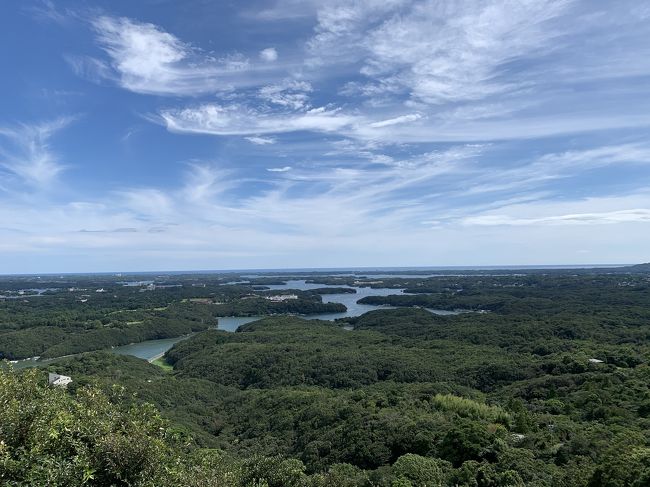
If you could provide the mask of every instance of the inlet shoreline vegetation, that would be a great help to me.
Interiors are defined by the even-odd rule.
[[[0,375],[0,484],[13,485],[413,486],[528,486],[639,487],[650,485],[650,272],[642,266],[627,269],[567,270],[400,277],[302,275],[317,285],[406,289],[404,294],[364,297],[361,302],[395,306],[332,322],[284,315],[296,308],[274,308],[274,315],[243,325],[234,334],[210,328],[223,305],[239,313],[262,309],[270,314],[273,306],[303,306],[303,310],[325,304],[317,291],[260,289],[287,281],[289,275],[247,279],[239,275],[169,276],[141,284],[124,286],[112,276],[64,277],[37,286],[50,289],[24,302],[20,291],[35,287],[25,278],[1,278],[0,293],[11,297],[0,302],[0,348],[5,358],[78,350],[90,334],[116,329],[123,333],[146,324],[158,334],[187,329],[195,332],[154,362],[98,351],[63,358],[45,367],[17,372],[3,366]],[[74,379],[66,390],[46,386],[46,371],[69,375]],[[445,316],[434,315],[422,308],[482,311]],[[266,296],[296,295],[283,301],[266,300]]]
[[[19,360],[34,357],[53,358],[152,340],[178,337],[215,327],[218,317],[286,314],[299,314],[303,315],[346,312],[346,307],[339,303],[324,303],[320,294],[332,292],[329,288],[308,291],[259,289],[259,283],[268,284],[268,279],[257,279],[244,286],[224,284],[234,277],[206,277],[201,279],[191,275],[160,278],[156,283],[134,276],[132,281],[124,281],[124,277],[68,276],[47,281],[40,278],[0,277],[0,359]],[[272,298],[292,294],[296,299],[276,300]],[[285,283],[274,279],[270,283]]]

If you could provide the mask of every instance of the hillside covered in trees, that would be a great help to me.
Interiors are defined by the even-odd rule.
[[[252,279],[243,284],[232,284],[239,276],[221,275],[146,276],[152,279],[142,280],[142,276],[113,276],[64,276],[45,279],[33,276],[13,276],[0,278],[0,359],[17,360],[36,356],[50,358],[151,340],[177,337],[215,327],[219,316],[258,316],[288,313],[307,315],[311,314],[344,312],[346,308],[343,304],[323,302],[319,290],[306,291],[288,290],[296,299],[284,300],[272,300],[281,292],[269,290],[264,284],[285,282],[277,279]]]
[[[359,279],[396,289],[396,295],[375,297],[371,300],[400,307],[382,309],[336,321],[307,320],[296,316],[272,316],[241,326],[235,334],[210,328],[179,342],[167,352],[160,367],[140,359],[103,352],[84,353],[49,364],[46,369],[74,377],[67,391],[46,389],[44,372],[4,372],[2,378],[4,413],[1,423],[3,480],[21,486],[52,471],[75,471],[75,480],[54,478],[49,485],[162,485],[438,486],[633,487],[650,486],[650,278],[644,273],[557,273],[506,276],[354,277],[313,276],[329,285],[359,285]],[[129,449],[150,441],[153,447],[136,453],[166,479],[152,484],[138,472],[150,472],[142,465],[112,464],[116,446],[128,441],[131,430],[135,435]],[[450,315],[433,314],[428,308],[467,311]],[[176,306],[201,306],[187,297]],[[131,480],[108,483],[106,474]],[[100,438],[91,432],[97,428],[105,434]],[[143,410],[153,423],[143,421]]]

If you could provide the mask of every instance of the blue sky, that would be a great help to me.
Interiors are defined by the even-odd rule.
[[[484,1],[384,0],[284,0],[211,2],[206,0],[78,1],[24,1],[3,4],[0,27],[0,273],[377,266],[628,263],[650,261],[650,7],[645,1],[553,0]]]

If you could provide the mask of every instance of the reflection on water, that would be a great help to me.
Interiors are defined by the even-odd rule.
[[[151,360],[163,354],[173,346],[174,344],[187,338],[192,335],[183,335],[185,336],[165,339],[152,340],[116,347],[108,350],[114,353],[124,355],[129,355],[148,360]]]
[[[217,329],[232,332],[236,331],[238,327],[245,324],[263,318],[258,316],[256,317],[219,317],[218,322]]]

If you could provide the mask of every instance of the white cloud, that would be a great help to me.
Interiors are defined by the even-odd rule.
[[[70,10],[59,10],[51,0],[42,0],[39,2],[32,6],[28,7],[28,9],[37,19],[52,22],[63,25],[67,24],[70,18],[76,16]]]
[[[647,225],[650,221],[650,194],[646,190],[627,195],[597,196],[559,200],[555,199],[541,199],[536,201],[506,202],[502,205],[486,211],[474,211],[470,208],[466,209],[466,215],[450,219],[448,223],[453,224],[457,223],[463,226],[510,226],[545,227],[549,226],[560,227],[573,226],[577,227],[618,224],[626,224]]]
[[[186,175],[186,180],[182,192],[185,199],[195,203],[212,199],[232,188],[236,183],[232,180],[230,172],[220,168],[216,164],[196,163],[189,164],[189,170]]]
[[[153,24],[138,23],[126,18],[116,18],[103,16],[93,22],[99,41],[111,58],[113,66],[120,77],[120,83],[124,88],[134,91],[148,93],[190,93],[206,91],[215,89],[211,74],[202,69],[186,68],[180,63],[188,58],[192,51],[191,47],[185,44],[173,35],[163,31]]]
[[[364,43],[367,37],[367,32],[372,26],[382,22],[386,16],[409,4],[411,0],[360,0],[353,2],[335,0],[321,5],[317,13],[318,22],[316,28],[315,36],[308,42],[308,48],[312,56],[311,63],[318,65],[342,62],[355,62],[366,55]]]
[[[118,82],[118,80],[108,63],[101,60],[86,56],[64,55],[64,59],[68,64],[75,74],[88,80],[98,84],[106,80]]]
[[[69,61],[78,74],[83,74],[95,79],[107,79],[117,82],[122,88],[138,93],[181,96],[192,96],[240,87],[257,86],[265,80],[276,78],[269,67],[254,65],[242,53],[228,53],[219,58],[204,53],[154,24],[138,22],[130,19],[102,16],[91,21],[99,43],[110,58],[110,69],[106,62],[92,58],[69,57]],[[260,81],[260,72],[265,75]]]
[[[650,145],[638,143],[631,143],[619,145],[604,146],[587,149],[545,154],[529,163],[522,162],[511,168],[504,168],[498,171],[480,174],[476,184],[468,184],[464,189],[465,194],[476,194],[494,192],[515,191],[522,191],[541,186],[555,180],[572,177],[579,174],[584,174],[589,171],[613,166],[617,167],[643,165],[650,165]]]
[[[356,117],[322,107],[312,109],[300,112],[280,113],[271,113],[261,112],[254,108],[236,104],[232,105],[205,104],[195,108],[188,108],[180,110],[164,110],[160,115],[168,129],[175,132],[188,133],[200,133],[218,135],[240,135],[282,133],[304,131],[322,132],[326,133],[339,131],[355,122]]]
[[[650,72],[650,63],[624,46],[638,44],[647,32],[626,9],[609,16],[576,0],[508,0],[441,2],[437,0],[374,0],[307,2],[300,7],[292,0],[277,0],[261,11],[244,13],[244,17],[260,20],[265,15],[276,20],[293,18],[292,10],[316,17],[316,27],[302,59],[294,49],[286,65],[278,61],[276,46],[251,54],[252,60],[239,53],[209,55],[156,25],[106,15],[92,21],[99,41],[111,62],[94,58],[67,57],[76,72],[96,80],[108,79],[129,90],[141,93],[197,96],[219,94],[222,122],[229,100],[258,118],[279,121],[287,119],[286,110],[305,111],[314,106],[341,107],[361,124],[328,125],[327,132],[363,140],[383,140],[394,143],[459,142],[534,138],[650,125],[646,104],[633,102],[624,94],[617,94],[618,100],[578,87],[567,90],[557,87],[609,76],[632,76]],[[162,113],[169,127],[180,131],[223,134],[252,134],[238,126],[214,128],[215,116],[202,128],[195,113],[205,109],[173,107]],[[582,49],[578,54],[569,47],[581,35],[598,47],[598,58]],[[609,99],[609,108],[597,111],[595,107]],[[193,118],[192,125],[179,120],[181,114]],[[403,115],[405,107],[414,113]]]
[[[0,247],[44,252],[54,249],[105,249],[143,258],[153,254],[179,262],[217,262],[248,267],[279,262],[310,265],[315,254],[343,265],[385,264],[456,263],[461,264],[545,260],[569,260],[587,250],[600,259],[647,253],[637,235],[649,232],[650,198],[638,192],[647,174],[650,149],[638,128],[650,126],[647,90],[643,77],[650,72],[645,40],[650,29],[625,0],[620,7],[569,0],[387,0],[323,1],[270,0],[262,8],[232,18],[260,31],[270,48],[240,52],[206,52],[158,26],[129,19],[104,16],[92,21],[103,56],[67,58],[77,73],[139,93],[193,97],[190,105],[168,97],[162,110],[159,99],[149,98],[149,112],[171,131],[241,137],[266,149],[264,164],[232,151],[240,145],[217,140],[220,163],[195,161],[184,166],[175,186],[127,188],[86,198],[87,202],[61,203],[68,194],[32,207],[21,201],[0,200],[0,220],[17,240],[4,239]],[[48,130],[4,130],[0,187],[5,191],[24,185],[52,187],[64,167],[50,146]],[[293,34],[314,26],[304,52]],[[621,169],[610,188],[602,179],[617,171]],[[606,197],[607,192],[633,193],[633,197]],[[249,24],[258,19],[288,24]],[[270,32],[284,32],[279,38],[265,37]],[[600,131],[602,138],[585,134]]]
[[[245,137],[246,139],[247,140],[253,144],[258,145],[266,145],[275,144],[276,140],[275,139],[271,137],[266,137],[253,136],[249,137]]]
[[[271,21],[302,20],[316,15],[317,8],[321,5],[321,0],[275,0],[266,7],[262,9],[256,8],[253,10],[244,10],[242,16],[266,22]]]
[[[504,226],[539,225],[598,225],[637,222],[650,222],[650,209],[632,209],[598,213],[582,213],[574,214],[554,215],[537,218],[515,218],[505,215],[488,215],[464,218],[463,224],[468,225]]]
[[[374,128],[378,128],[390,126],[399,124],[412,122],[418,120],[423,117],[419,114],[407,114],[409,115],[404,115],[389,119],[376,122],[370,124],[370,126]]]
[[[519,89],[525,86],[525,81],[512,76],[506,81],[502,76],[507,70],[507,65],[521,58],[541,55],[552,40],[555,44],[563,32],[548,23],[566,12],[573,2],[569,0],[542,0],[519,2],[504,0],[485,2],[466,0],[455,2],[443,2],[428,0],[422,2],[362,0],[354,3],[338,1],[329,2],[319,10],[316,34],[309,45],[312,54],[318,62],[364,62],[363,72],[369,79],[370,89],[376,93],[398,87],[417,100],[432,103],[480,99],[496,94]]]
[[[272,47],[268,48],[266,48],[260,51],[259,55],[262,60],[266,62],[273,62],[277,60],[278,58],[278,53],[276,49]]]
[[[294,110],[299,110],[309,108],[309,94],[312,90],[312,86],[308,82],[293,80],[284,80],[283,82],[276,84],[264,86],[258,90],[258,97],[263,100],[269,103]]]
[[[369,125],[359,125],[354,132],[346,133],[349,136],[365,139],[381,139],[398,143],[457,142],[486,141],[498,141],[524,139],[533,139],[545,137],[562,136],[619,129],[630,129],[650,126],[650,115],[638,113],[635,108],[633,113],[624,114],[590,113],[562,113],[523,117],[513,116],[501,119],[469,121],[455,120],[440,120],[432,119],[426,123],[375,128]]]
[[[49,143],[51,137],[70,123],[73,118],[61,118],[52,122],[30,125],[25,124],[11,128],[0,128],[0,136],[4,136],[6,144],[0,144],[0,168],[13,177],[17,177],[19,181],[33,188],[46,189],[54,183],[59,175],[66,167],[52,150]]]
[[[50,260],[50,270],[94,270],[159,269],[220,268],[313,265],[314,252],[327,256],[329,265],[395,265],[440,264],[577,263],[583,249],[602,261],[625,262],[641,259],[641,245],[628,238],[650,227],[650,199],[646,193],[618,197],[560,201],[528,200],[524,197],[505,199],[483,211],[453,202],[447,184],[440,184],[440,180],[466,181],[466,172],[490,147],[465,145],[423,154],[388,166],[344,167],[309,166],[268,168],[278,180],[271,188],[243,191],[248,183],[235,172],[224,171],[218,164],[194,162],[186,167],[181,183],[173,188],[134,188],[110,193],[93,201],[46,205],[40,209],[13,200],[0,206],[0,220],[11,237],[0,242],[4,255],[61,256]],[[603,232],[602,225],[617,225],[617,232]],[[627,238],[627,248],[617,241]],[[428,220],[428,227],[416,223]],[[427,262],[433,251],[435,259]],[[84,261],[94,255],[95,261]]]

